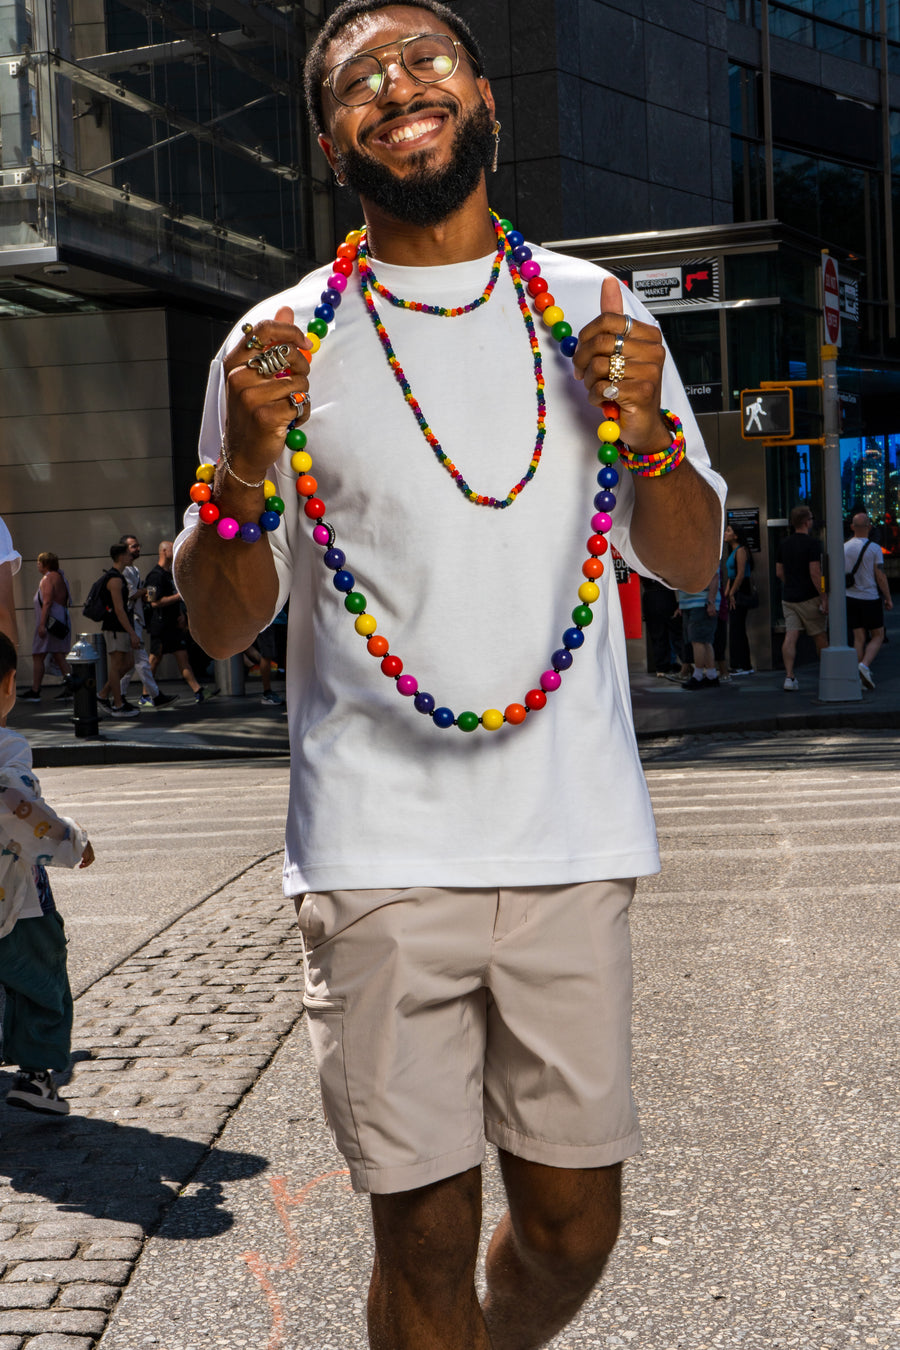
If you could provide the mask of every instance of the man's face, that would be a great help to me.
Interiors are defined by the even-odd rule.
[[[344,29],[328,47],[326,69],[361,52],[373,50],[385,62],[386,74],[376,98],[360,107],[345,107],[336,101],[328,88],[323,91],[327,133],[319,142],[333,167],[361,197],[395,219],[424,228],[445,220],[474,193],[493,154],[494,104],[487,81],[479,77],[463,52],[453,76],[439,84],[419,84],[405,69],[399,60],[398,43],[407,37],[425,32],[453,33],[430,12],[399,4],[366,16]]]
[[[129,537],[126,541],[127,546],[129,550],[130,561],[134,561],[140,556],[141,550],[141,546],[137,539],[133,537]]]

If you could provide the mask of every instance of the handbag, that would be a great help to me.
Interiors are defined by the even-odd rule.
[[[856,561],[851,571],[845,573],[845,589],[851,589],[855,584],[855,574],[861,563],[864,553],[872,541],[867,539],[859,553]]]
[[[737,606],[747,609],[755,609],[760,604],[760,598],[756,584],[748,576],[742,582],[741,586],[735,594],[735,602]]]
[[[70,631],[70,626],[68,622],[64,622],[56,617],[49,617],[46,627],[49,635],[59,639],[64,638],[68,638]]]

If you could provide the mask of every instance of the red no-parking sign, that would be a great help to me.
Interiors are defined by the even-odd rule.
[[[840,346],[841,326],[839,284],[838,268],[833,258],[825,253],[823,257],[823,292],[826,341],[833,346]]]

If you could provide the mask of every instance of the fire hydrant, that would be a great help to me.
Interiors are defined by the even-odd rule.
[[[97,663],[100,655],[93,644],[93,634],[81,634],[66,658],[69,664],[74,698],[73,717],[74,731],[77,738],[99,736],[97,693]]]

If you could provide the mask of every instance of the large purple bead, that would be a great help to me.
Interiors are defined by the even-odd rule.
[[[597,493],[594,498],[594,505],[598,512],[609,512],[613,510],[616,504],[616,497],[612,492],[604,490]]]
[[[345,553],[340,548],[334,547],[328,549],[324,555],[323,560],[326,566],[335,571],[342,569],[345,562]]]
[[[558,671],[563,671],[569,669],[573,663],[573,657],[570,651],[565,648],[562,648],[553,653],[551,660],[554,669]]]
[[[435,705],[435,700],[431,694],[420,690],[415,696],[414,701],[414,705],[417,711],[423,714],[429,715],[434,711]]]

